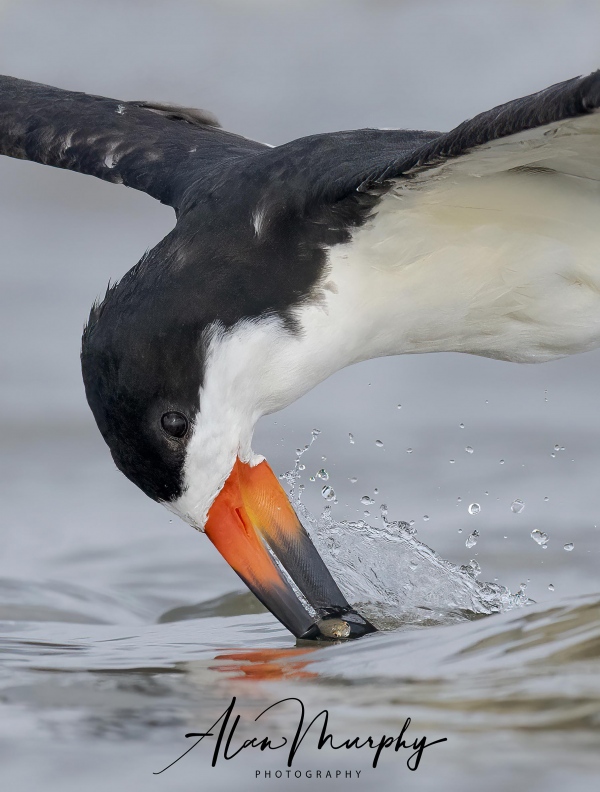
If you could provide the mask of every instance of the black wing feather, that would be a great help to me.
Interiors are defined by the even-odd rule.
[[[585,77],[578,77],[556,84],[536,93],[505,103],[464,122],[453,130],[440,136],[433,141],[416,149],[407,156],[403,154],[381,170],[373,172],[364,182],[363,187],[372,182],[381,182],[404,175],[414,168],[436,165],[442,160],[457,157],[467,153],[474,148],[504,137],[590,113],[600,109],[600,69]]]
[[[291,205],[306,211],[313,207],[356,202],[360,194],[378,195],[394,180],[405,178],[418,170],[438,165],[443,161],[467,154],[477,147],[501,138],[594,112],[600,108],[600,70],[586,77],[578,77],[552,86],[540,92],[506,103],[466,121],[448,133],[407,130],[387,130],[367,129],[315,135],[298,139],[273,149],[256,164],[269,172],[270,184],[262,204],[274,211],[282,211]]]
[[[76,171],[140,190],[177,209],[187,188],[223,161],[259,153],[268,147],[220,129],[215,118],[209,113],[160,103],[123,101],[55,88],[14,78],[0,76],[0,154]]]
[[[434,166],[444,160],[457,157],[494,140],[599,110],[600,106],[600,70],[586,77],[574,78],[484,112],[447,133],[399,130],[362,130],[310,136],[272,149],[217,128],[213,117],[203,112],[156,103],[128,102],[61,90],[8,77],[0,77],[0,153],[82,172],[141,190],[178,209],[186,191],[194,185],[196,190],[211,171],[216,177],[224,162],[244,158],[252,171],[271,184],[263,203],[281,208],[288,204],[336,203],[357,192],[368,192],[389,181],[406,176],[413,170]],[[266,154],[252,163],[252,155]]]

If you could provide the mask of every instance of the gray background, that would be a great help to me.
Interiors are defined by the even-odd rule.
[[[211,109],[227,128],[274,145],[313,132],[375,126],[447,130],[477,112],[600,66],[600,4],[594,0],[504,0],[420,0],[160,1],[0,0],[0,73],[122,99],[155,99]],[[115,618],[155,620],[167,609],[240,588],[238,580],[203,538],[142,495],[116,471],[85,403],[78,358],[81,329],[92,301],[173,226],[174,214],[145,195],[66,172],[2,158],[0,162],[0,542],[0,578],[17,582],[22,602],[38,610],[70,586],[97,592],[87,612],[116,613]],[[514,590],[529,579],[528,593],[539,601],[597,590],[600,490],[598,482],[599,351],[532,368],[457,355],[416,356],[367,362],[338,373],[282,413],[262,420],[253,443],[279,473],[292,466],[295,449],[307,443],[314,426],[323,431],[306,459],[306,501],[315,512],[323,506],[319,485],[307,479],[324,465],[340,500],[333,513],[339,518],[362,516],[359,497],[378,488],[394,519],[415,519],[421,539],[459,564],[476,556],[487,580],[497,579]],[[543,550],[529,538],[534,527],[550,534],[548,550]],[[476,547],[468,551],[463,541],[474,527],[482,534]],[[525,501],[525,510],[517,516],[509,508],[515,497]],[[481,503],[480,515],[468,515],[468,504]],[[562,550],[565,542],[575,542],[572,554]],[[87,779],[84,749],[80,779]],[[566,447],[552,458],[554,444]],[[27,784],[15,769],[16,784]]]

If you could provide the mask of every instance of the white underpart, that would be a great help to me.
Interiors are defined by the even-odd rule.
[[[380,202],[376,216],[357,231],[350,242],[329,251],[329,266],[314,300],[295,310],[301,331],[291,334],[276,317],[243,322],[225,334],[216,328],[211,339],[198,417],[188,449],[185,467],[186,492],[172,508],[201,530],[208,510],[230,472],[236,455],[252,464],[261,460],[251,453],[251,436],[259,416],[283,408],[335,371],[357,361],[382,355],[443,351],[458,351],[518,362],[541,362],[600,346],[600,114],[596,114],[503,139],[402,182]],[[531,166],[539,170],[511,170]]]

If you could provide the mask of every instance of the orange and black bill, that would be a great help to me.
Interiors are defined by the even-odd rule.
[[[208,513],[206,533],[225,559],[262,603],[273,613],[280,622],[298,638],[309,639],[355,638],[374,631],[375,627],[351,607],[339,589],[298,518],[285,493],[266,461],[253,467],[237,459],[230,475]],[[314,611],[310,613],[294,590],[286,576],[290,578]]]

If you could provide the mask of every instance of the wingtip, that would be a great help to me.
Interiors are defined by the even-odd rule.
[[[588,112],[594,112],[600,109],[600,69],[599,69],[581,78],[582,90],[582,95],[581,99],[582,107]]]

